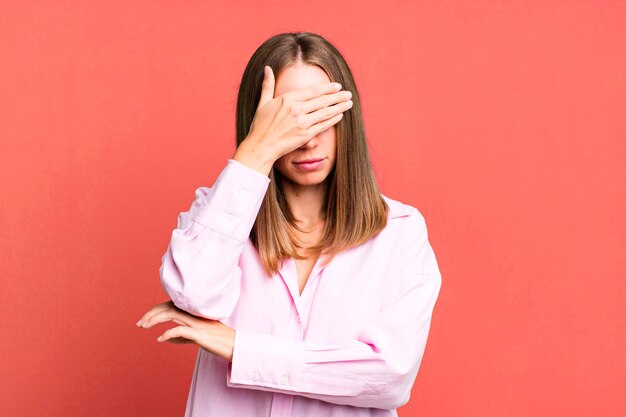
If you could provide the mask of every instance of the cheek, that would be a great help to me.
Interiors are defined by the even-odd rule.
[[[328,152],[334,154],[336,151],[337,140],[336,131],[334,127],[333,126],[332,131],[329,129],[323,133],[326,135],[323,138],[323,142]]]
[[[282,156],[277,160],[275,161],[274,166],[279,172],[284,173],[288,164],[287,158],[289,154],[287,154]]]

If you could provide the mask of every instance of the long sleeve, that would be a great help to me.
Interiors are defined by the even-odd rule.
[[[176,306],[194,315],[215,320],[222,320],[230,316],[236,305],[240,294],[242,272],[238,264],[245,242],[252,228],[270,181],[269,177],[251,169],[235,160],[229,159],[212,187],[200,187],[195,190],[195,199],[188,211],[179,213],[177,227],[173,230],[168,248],[162,258],[162,264],[159,270],[162,286]]]
[[[236,330],[233,359],[228,365],[226,386],[270,391],[302,396],[333,403],[361,407],[395,409],[407,403],[424,353],[433,310],[441,285],[441,276],[433,250],[428,241],[426,225],[422,215],[416,210],[408,218],[401,252],[397,262],[388,269],[393,275],[383,297],[383,306],[376,319],[360,332],[357,338],[341,340],[331,343],[320,343],[308,340],[295,340],[244,330]]]

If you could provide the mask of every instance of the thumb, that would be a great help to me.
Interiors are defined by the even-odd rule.
[[[261,95],[257,108],[257,109],[261,107],[266,103],[274,98],[275,85],[275,81],[273,72],[271,66],[265,66],[264,69],[264,79],[263,79]]]

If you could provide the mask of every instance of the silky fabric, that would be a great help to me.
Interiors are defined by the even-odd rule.
[[[318,259],[301,294],[299,290],[295,260],[286,258],[277,274],[267,275],[249,236],[271,178],[229,158],[212,187],[198,187],[189,210],[180,213],[159,271],[162,286],[177,307],[197,316],[220,321],[236,330],[232,361],[227,361],[199,347],[185,412],[186,417],[333,417],[397,416],[397,408],[407,403],[424,354],[433,311],[441,286],[441,274],[429,240],[424,218],[418,209],[382,195],[389,207],[387,225],[379,234],[362,244],[340,252],[324,268],[322,256]]]

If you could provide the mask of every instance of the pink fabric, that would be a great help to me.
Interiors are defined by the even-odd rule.
[[[284,262],[278,274],[268,277],[262,269],[258,253],[248,237],[270,181],[268,177],[230,158],[213,186],[196,188],[194,201],[188,211],[180,213],[160,270],[162,287],[178,307],[195,315],[220,321],[236,329],[233,358],[231,363],[199,348],[185,413],[187,417],[230,417],[397,416],[396,408],[406,404],[424,354],[433,310],[441,285],[441,276],[433,250],[429,242],[424,218],[417,209],[384,196],[390,207],[388,224],[380,234],[363,244],[340,253],[324,269],[318,260],[303,291],[299,293],[295,262],[292,258]]]

